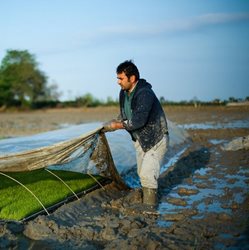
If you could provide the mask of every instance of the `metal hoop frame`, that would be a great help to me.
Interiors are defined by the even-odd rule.
[[[39,203],[45,211],[47,214],[48,216],[49,214],[49,213],[46,208],[40,200],[30,189],[20,182],[14,178],[4,173],[0,172],[0,174],[14,181],[20,185],[24,188],[30,193],[31,193],[31,194]]]

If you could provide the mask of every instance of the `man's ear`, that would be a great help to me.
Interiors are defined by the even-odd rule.
[[[130,82],[135,83],[136,82],[136,78],[135,75],[131,75],[133,76],[130,76]]]

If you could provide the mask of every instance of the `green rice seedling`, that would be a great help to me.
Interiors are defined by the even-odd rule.
[[[23,187],[14,181],[0,174],[0,219],[20,220],[43,209],[41,205],[32,194]],[[50,173],[43,169],[28,172],[8,173],[7,174],[20,182],[33,192],[46,208],[55,204],[65,199],[73,194],[66,185]],[[88,175],[80,173],[66,171],[54,170],[52,172],[58,176],[76,193],[86,190],[95,185],[97,181]],[[98,181],[103,177],[97,176],[94,176]]]

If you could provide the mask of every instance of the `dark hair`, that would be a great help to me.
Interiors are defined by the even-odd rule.
[[[136,80],[139,80],[140,76],[138,69],[134,63],[131,60],[127,60],[123,62],[124,63],[119,64],[116,70],[116,71],[117,74],[121,74],[123,71],[128,78],[129,78],[133,75],[135,75]]]

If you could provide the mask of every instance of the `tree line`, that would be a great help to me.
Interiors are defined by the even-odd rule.
[[[1,109],[10,107],[25,108],[36,108],[34,109],[50,107],[86,107],[109,106],[113,106],[118,105],[118,99],[114,100],[110,97],[103,101],[96,98],[90,93],[86,93],[86,94],[69,101],[59,101],[60,94],[56,83],[49,84],[47,75],[39,69],[39,65],[35,56],[26,50],[7,50],[6,54],[2,60],[0,67],[0,105]],[[196,106],[203,105],[225,105],[229,102],[249,101],[249,97],[246,97],[244,100],[231,97],[227,100],[214,99],[213,101],[207,102],[200,101],[195,97],[189,101],[183,101],[177,102],[165,100],[165,97],[160,97],[160,102],[164,105],[192,105]]]
[[[5,56],[2,60],[0,67],[0,106],[13,107],[11,106],[22,107],[31,107],[39,102],[54,101],[58,100],[59,95],[56,84],[48,84],[48,78],[44,72],[39,69],[38,64],[34,55],[29,53],[27,50],[8,50]]]

